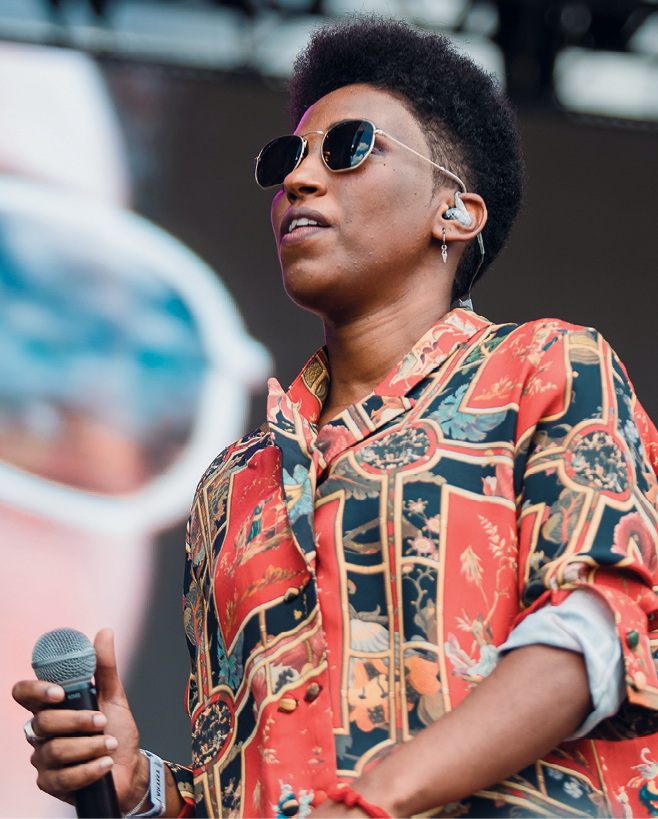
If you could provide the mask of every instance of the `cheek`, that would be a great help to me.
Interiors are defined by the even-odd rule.
[[[410,186],[389,184],[378,186],[371,196],[355,197],[345,209],[345,222],[349,227],[350,242],[358,247],[369,246],[370,255],[386,255],[398,249],[402,252],[409,252],[409,246],[421,241],[428,226],[427,207],[422,201],[422,193]]]
[[[285,213],[286,207],[286,202],[283,190],[279,190],[273,198],[271,206],[271,222],[275,237],[278,241],[279,226]]]

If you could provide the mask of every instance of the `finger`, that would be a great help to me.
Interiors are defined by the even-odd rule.
[[[100,735],[89,737],[72,737],[56,738],[44,743],[34,753],[34,762],[37,767],[44,767],[50,769],[54,769],[81,763],[86,763],[112,754],[118,748],[118,742],[116,738],[111,736]]]
[[[96,651],[97,661],[95,679],[99,695],[102,700],[118,701],[127,703],[124,691],[118,675],[114,646],[114,636],[111,629],[107,628],[98,632],[94,641],[94,647]]]
[[[64,691],[61,687],[45,681],[33,680],[23,680],[15,684],[12,690],[12,695],[16,702],[28,710],[34,713],[45,708],[52,708],[54,704],[60,702],[64,697]]]
[[[57,769],[46,769],[40,770],[37,782],[40,788],[48,793],[56,795],[65,794],[78,790],[91,784],[99,779],[112,769],[114,763],[111,757],[104,756],[86,763]]]
[[[36,713],[32,721],[32,727],[36,735],[44,738],[48,738],[79,734],[99,734],[107,724],[107,718],[101,712],[47,709]]]

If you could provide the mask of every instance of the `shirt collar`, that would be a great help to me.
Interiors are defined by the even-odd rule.
[[[329,423],[318,434],[317,423],[329,389],[329,369],[325,349],[321,350],[312,357],[288,391],[284,392],[276,379],[269,379],[268,422],[272,442],[280,449],[282,462],[282,484],[294,541],[310,566],[314,566],[316,545],[314,517],[314,501],[318,479],[333,459],[348,447],[372,434],[385,424],[413,406],[414,402],[407,394],[415,385],[443,363],[455,349],[491,323],[469,311],[459,309],[449,313],[429,329],[370,395],[348,408]]]
[[[492,323],[488,320],[470,311],[459,308],[446,314],[430,328],[375,389],[372,393],[353,406],[360,409],[373,404],[374,396],[382,399],[374,405],[388,405],[389,411],[379,412],[379,416],[385,416],[382,422],[389,421],[398,404],[400,413],[405,409],[405,402],[385,399],[401,399],[420,381],[444,362],[459,345],[467,341],[478,332]],[[282,409],[281,401],[284,396],[288,399],[284,403],[294,406],[301,417],[313,426],[317,425],[324,401],[329,391],[330,375],[326,350],[322,348],[314,354],[285,394],[276,379],[269,379],[268,419],[274,420],[271,413]],[[366,413],[374,422],[375,428],[380,425],[375,407]],[[348,414],[353,417],[355,413],[346,410],[335,421]]]

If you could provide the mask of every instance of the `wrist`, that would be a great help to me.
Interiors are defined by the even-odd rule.
[[[391,819],[391,816],[380,806],[366,800],[361,793],[355,790],[349,785],[343,784],[331,789],[327,795],[329,800],[335,803],[343,803],[347,809],[347,815],[371,817],[374,819]]]
[[[149,770],[149,788],[139,805],[125,815],[142,819],[159,817],[166,813],[167,803],[166,791],[167,787],[167,777],[165,765],[162,759],[148,750],[140,749],[140,753],[148,760]]]
[[[150,766],[149,761],[141,751],[137,753],[139,758],[135,768],[128,793],[122,803],[122,811],[125,815],[136,808],[146,795],[146,799],[140,807],[145,810],[152,806],[149,798],[150,790]]]
[[[352,787],[368,802],[376,805],[386,812],[390,817],[403,817],[411,815],[406,808],[406,802],[409,795],[409,782],[404,783],[401,790],[396,788],[397,777],[393,774],[384,778],[377,775],[379,772],[376,766],[352,783]]]

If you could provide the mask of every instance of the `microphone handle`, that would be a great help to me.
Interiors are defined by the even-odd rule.
[[[112,774],[109,772],[100,779],[74,793],[77,816],[81,819],[121,819],[122,816]],[[65,687],[65,699],[55,707],[62,709],[99,711],[95,687],[92,682],[73,687]]]

